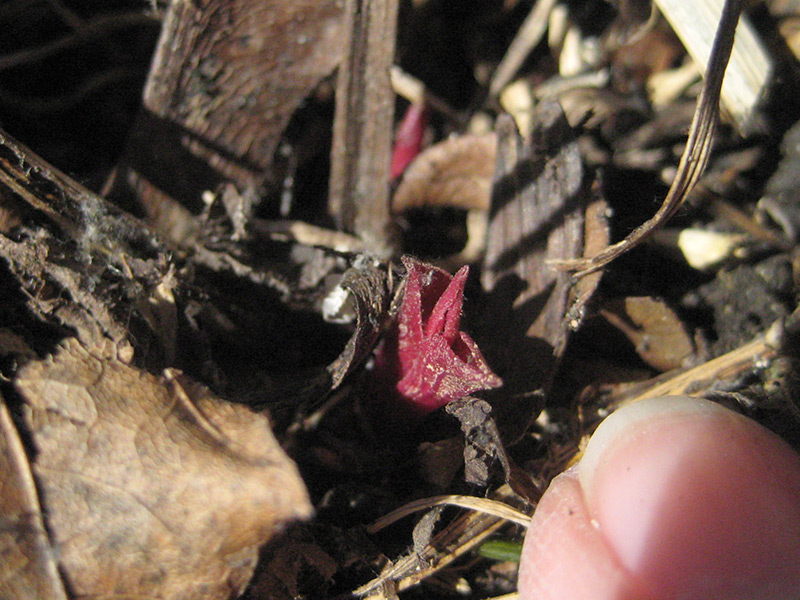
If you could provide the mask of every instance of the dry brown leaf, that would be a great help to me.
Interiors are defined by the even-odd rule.
[[[661,371],[665,371],[686,366],[686,362],[695,355],[695,347],[692,337],[675,312],[660,299],[649,297],[629,297],[607,303],[601,313],[604,317],[621,331],[634,345],[637,353],[647,364]]]
[[[0,396],[0,598],[8,600],[26,600],[31,599],[66,600],[67,596],[57,570],[55,555],[49,543],[36,493],[36,489],[23,446],[4,401]]]
[[[339,288],[352,298],[356,314],[356,328],[341,354],[327,367],[331,377],[331,389],[335,389],[373,350],[377,339],[387,321],[390,297],[386,274],[367,259],[362,259],[343,275]]]
[[[468,210],[475,209],[488,210],[491,196],[492,179],[494,174],[497,139],[495,133],[483,135],[465,135],[448,139],[432,146],[419,155],[407,169],[392,201],[392,210],[396,212],[428,206],[451,206]]]
[[[278,446],[266,418],[242,406],[221,401],[197,384],[189,383],[177,371],[167,371],[161,379],[120,362],[110,351],[87,350],[72,338],[51,358],[29,364],[20,371],[15,384],[25,400],[25,418],[37,452],[33,467],[53,544],[58,548],[59,566],[75,596],[99,598],[222,599],[238,594],[250,579],[259,547],[287,520],[308,517],[312,509],[296,467]]]

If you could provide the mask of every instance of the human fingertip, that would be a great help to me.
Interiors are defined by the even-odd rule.
[[[575,467],[554,478],[537,507],[526,535],[522,551],[518,581],[520,600],[560,600],[566,598],[573,600],[643,600],[647,595],[621,566],[596,527],[587,510]]]
[[[593,435],[576,470],[588,515],[623,568],[657,598],[706,598],[717,597],[794,598],[800,597],[800,458],[785,442],[754,422],[709,401],[683,397],[665,397],[641,401],[622,408],[605,420]]]
[[[682,396],[668,396],[647,399],[626,405],[614,412],[602,421],[590,438],[579,463],[578,472],[582,487],[586,493],[591,493],[597,468],[609,460],[609,449],[622,438],[637,434],[643,428],[659,420],[676,416],[680,419],[690,418],[693,414],[699,416],[712,412],[727,410],[717,404],[706,400]]]

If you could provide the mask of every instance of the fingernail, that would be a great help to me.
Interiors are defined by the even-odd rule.
[[[623,441],[647,436],[650,429],[654,426],[661,428],[667,419],[677,418],[681,420],[691,418],[692,414],[699,417],[721,411],[730,412],[717,404],[706,400],[681,396],[671,396],[648,399],[632,403],[614,412],[600,424],[590,439],[580,463],[579,474],[581,483],[585,493],[590,493],[595,473],[599,467],[611,460],[608,450]]]

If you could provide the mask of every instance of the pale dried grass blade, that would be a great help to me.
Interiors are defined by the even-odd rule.
[[[772,61],[761,41],[757,37],[745,14],[740,19],[721,92],[722,107],[728,111],[739,130],[745,132],[756,126],[753,117],[757,105],[762,96],[773,69]],[[720,19],[724,0],[700,0],[688,2],[684,0],[656,0],[656,4],[682,42],[692,59],[702,68],[708,63],[711,52],[713,39],[711,33]]]
[[[556,4],[558,0],[539,0],[526,18],[492,77],[490,85],[490,95],[497,96],[504,87],[512,80],[516,73],[532,50],[541,40],[547,29],[550,13]]]
[[[530,516],[504,503],[489,499],[462,495],[443,495],[423,499],[411,502],[387,514],[366,529],[370,533],[374,533],[415,512],[426,510],[442,505],[456,506],[485,513],[509,521],[527,528],[530,523]]]
[[[435,535],[419,555],[415,551],[390,565],[376,578],[353,592],[355,596],[373,596],[388,588],[395,593],[400,592],[421,582],[474,548],[500,529],[508,524],[507,520],[483,513],[471,511],[463,514]],[[494,493],[493,498],[499,500],[506,501],[520,500],[506,483]],[[421,568],[421,564],[428,565]]]

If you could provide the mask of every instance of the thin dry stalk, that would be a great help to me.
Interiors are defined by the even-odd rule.
[[[483,513],[471,512],[462,515],[434,536],[426,547],[419,553],[414,552],[386,568],[378,577],[353,592],[354,596],[372,596],[387,588],[399,592],[415,585],[447,566],[460,557],[470,551],[494,533],[509,523],[506,519]],[[504,485],[493,494],[494,500],[512,501],[516,496],[508,485]]]
[[[390,162],[394,108],[394,95],[390,78],[390,70],[394,57],[397,20],[398,0],[347,0],[345,7],[345,32],[349,37],[338,73],[331,164],[329,208],[341,229],[355,234],[363,240],[367,249],[380,256],[387,257],[394,253],[389,200]]]
[[[460,495],[443,495],[423,499],[411,502],[387,514],[366,529],[370,533],[374,533],[409,515],[419,511],[431,509],[437,506],[448,505],[474,510],[512,522],[527,528],[530,522],[530,516],[501,502],[484,498]]]
[[[553,7],[557,4],[557,0],[539,0],[534,6],[526,18],[493,75],[490,85],[490,94],[495,97],[509,83],[530,53],[541,40],[547,29],[549,17]]]
[[[687,143],[679,164],[676,175],[664,201],[654,216],[631,232],[625,239],[606,248],[593,257],[564,261],[553,261],[553,266],[560,270],[576,271],[575,276],[580,277],[599,270],[621,255],[637,246],[651,236],[673,216],[701,176],[709,160],[718,121],[720,92],[725,70],[730,56],[737,24],[742,7],[742,0],[728,0],[724,6],[711,54],[705,80],[689,131]]]

